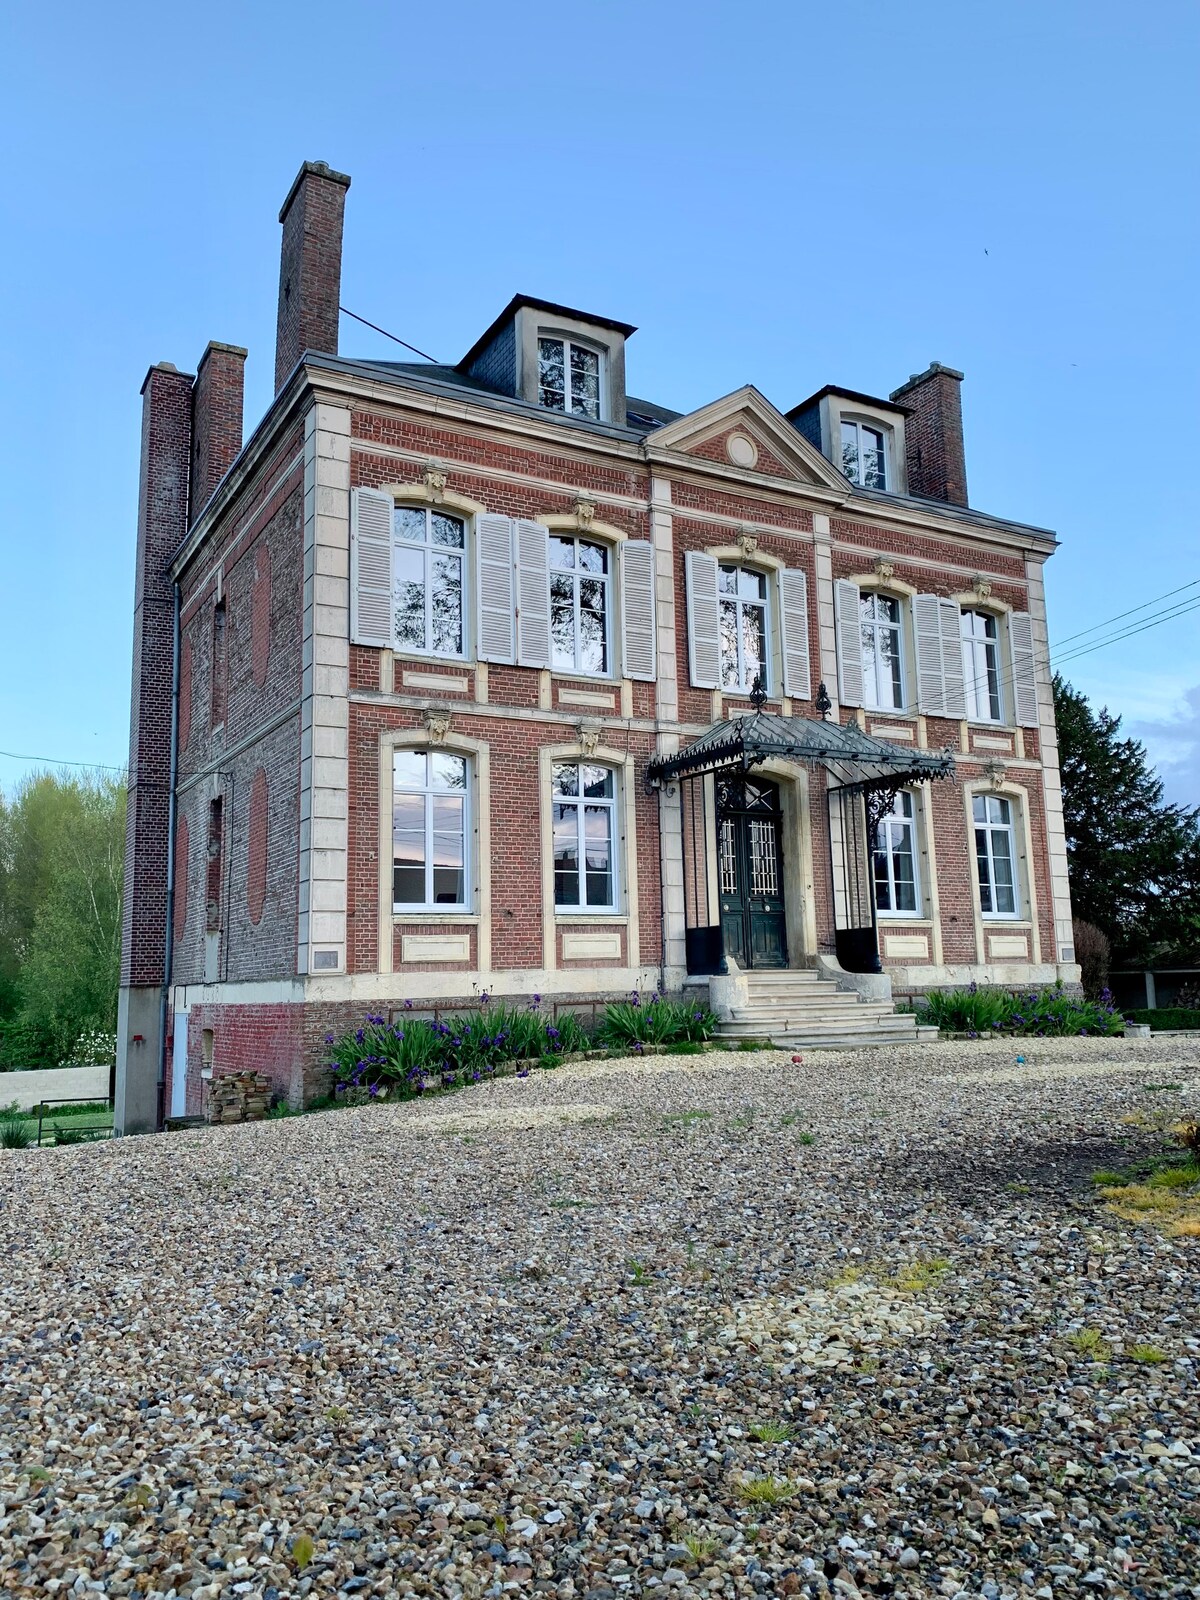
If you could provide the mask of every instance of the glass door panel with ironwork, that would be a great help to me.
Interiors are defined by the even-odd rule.
[[[722,932],[725,953],[742,968],[787,967],[787,957],[781,852],[780,806],[777,787],[763,780],[717,777],[718,833],[718,861]]]

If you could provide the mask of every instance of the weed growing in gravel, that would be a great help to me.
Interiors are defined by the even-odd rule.
[[[890,1286],[905,1293],[922,1293],[936,1287],[951,1270],[951,1262],[944,1256],[926,1259],[918,1259],[900,1266],[886,1280]]]
[[[1146,1092],[1178,1092],[1182,1090],[1182,1085],[1174,1083],[1168,1084],[1157,1084],[1149,1083],[1142,1086]]]
[[[1080,1355],[1086,1359],[1094,1361],[1107,1361],[1112,1353],[1111,1347],[1097,1328],[1084,1327],[1067,1336],[1066,1343]]]
[[[630,1257],[626,1264],[626,1269],[633,1284],[638,1285],[644,1285],[650,1281],[650,1272],[646,1265],[638,1259]]]
[[[696,1123],[711,1118],[713,1113],[702,1108],[678,1112],[666,1113],[663,1118],[664,1123],[671,1125],[680,1125],[687,1128]]]
[[[29,1123],[23,1116],[7,1113],[0,1117],[0,1148],[13,1150],[26,1149],[32,1144],[33,1136]]]
[[[738,1487],[738,1494],[743,1503],[750,1505],[762,1505],[773,1506],[786,1503],[795,1496],[796,1486],[791,1478],[781,1478],[772,1476],[746,1478]]]
[[[719,1541],[713,1536],[692,1533],[684,1536],[682,1541],[693,1561],[699,1564],[706,1561],[715,1554],[719,1547]]]
[[[303,1572],[312,1561],[315,1549],[312,1537],[306,1534],[301,1534],[292,1542],[291,1551],[292,1559],[298,1571]]]
[[[752,1423],[747,1430],[750,1437],[758,1442],[767,1444],[782,1443],[788,1441],[791,1437],[791,1428],[785,1424],[769,1422]]]
[[[1128,1359],[1141,1364],[1156,1365],[1166,1363],[1169,1359],[1166,1353],[1158,1347],[1149,1343],[1137,1343],[1128,1347],[1125,1353]]]
[[[325,1415],[328,1420],[336,1422],[343,1422],[349,1419],[350,1412],[348,1407],[341,1405],[332,1405],[326,1409]]]
[[[803,1146],[813,1146],[816,1142],[816,1136],[812,1133],[808,1131],[801,1131],[797,1137],[797,1143]]]
[[[45,1483],[51,1481],[52,1475],[48,1470],[39,1465],[31,1465],[21,1470],[33,1483]]]
[[[1189,1118],[1175,1125],[1171,1130],[1173,1136],[1179,1145],[1186,1151],[1193,1162],[1200,1166],[1200,1119]]]

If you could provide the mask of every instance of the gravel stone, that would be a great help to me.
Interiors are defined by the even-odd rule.
[[[1178,1039],[1039,1041],[951,1044],[851,1053],[732,1053],[579,1063],[446,1098],[47,1151],[0,1152],[0,1196],[8,1241],[0,1290],[0,1596],[172,1600],[412,1595],[467,1600],[512,1594],[602,1600],[642,1595],[975,1597],[1200,1596],[1200,1429],[1195,1402],[1200,1345],[1200,1241],[1113,1214],[1090,1177],[1158,1148],[1166,1122],[1200,1110],[1200,1050]],[[1157,1345],[1165,1362],[1132,1360],[1135,1345]]]

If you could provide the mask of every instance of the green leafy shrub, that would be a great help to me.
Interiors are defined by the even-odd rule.
[[[1200,1029],[1200,1009],[1178,1006],[1158,1008],[1141,1008],[1126,1010],[1124,1014],[1128,1021],[1148,1024],[1156,1030]]]
[[[610,1003],[606,1008],[598,1030],[599,1036],[605,1044],[613,1048],[627,1048],[636,1051],[647,1045],[668,1046],[680,1043],[702,1043],[711,1038],[717,1023],[715,1015],[704,1004],[667,999],[657,991],[644,1000],[636,989],[627,1001]]]
[[[930,1024],[945,1032],[962,1034],[969,1038],[1008,1036],[1108,1036],[1121,1034],[1125,1022],[1105,989],[1096,1001],[1068,994],[1060,984],[1046,989],[1013,992],[996,988],[981,988],[973,983],[969,988],[950,991],[933,991],[919,1001],[917,1013],[922,1023]]]

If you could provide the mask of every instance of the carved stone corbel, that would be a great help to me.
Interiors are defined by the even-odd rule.
[[[576,496],[575,511],[575,518],[577,526],[581,532],[589,531],[595,516],[596,504],[588,494],[582,492]]]
[[[440,745],[445,742],[451,723],[451,713],[448,707],[426,707],[422,713],[422,720],[431,744]]]
[[[752,524],[743,524],[737,538],[736,542],[744,557],[751,558],[757,550],[759,541]]]
[[[877,556],[872,567],[876,576],[881,582],[888,582],[894,577],[895,565],[881,556]]]
[[[991,759],[984,764],[983,771],[988,782],[993,789],[998,790],[1002,788],[1006,780],[1007,768],[1006,764],[998,759]]]
[[[430,498],[433,503],[440,503],[447,484],[447,473],[444,463],[435,459],[430,459],[425,465],[422,476],[425,486]]]
[[[595,725],[581,722],[577,727],[577,735],[580,748],[584,756],[589,758],[593,756],[600,742],[601,731],[599,727]]]
[[[990,596],[992,589],[992,583],[977,574],[972,581],[972,590],[977,600],[986,601]]]

